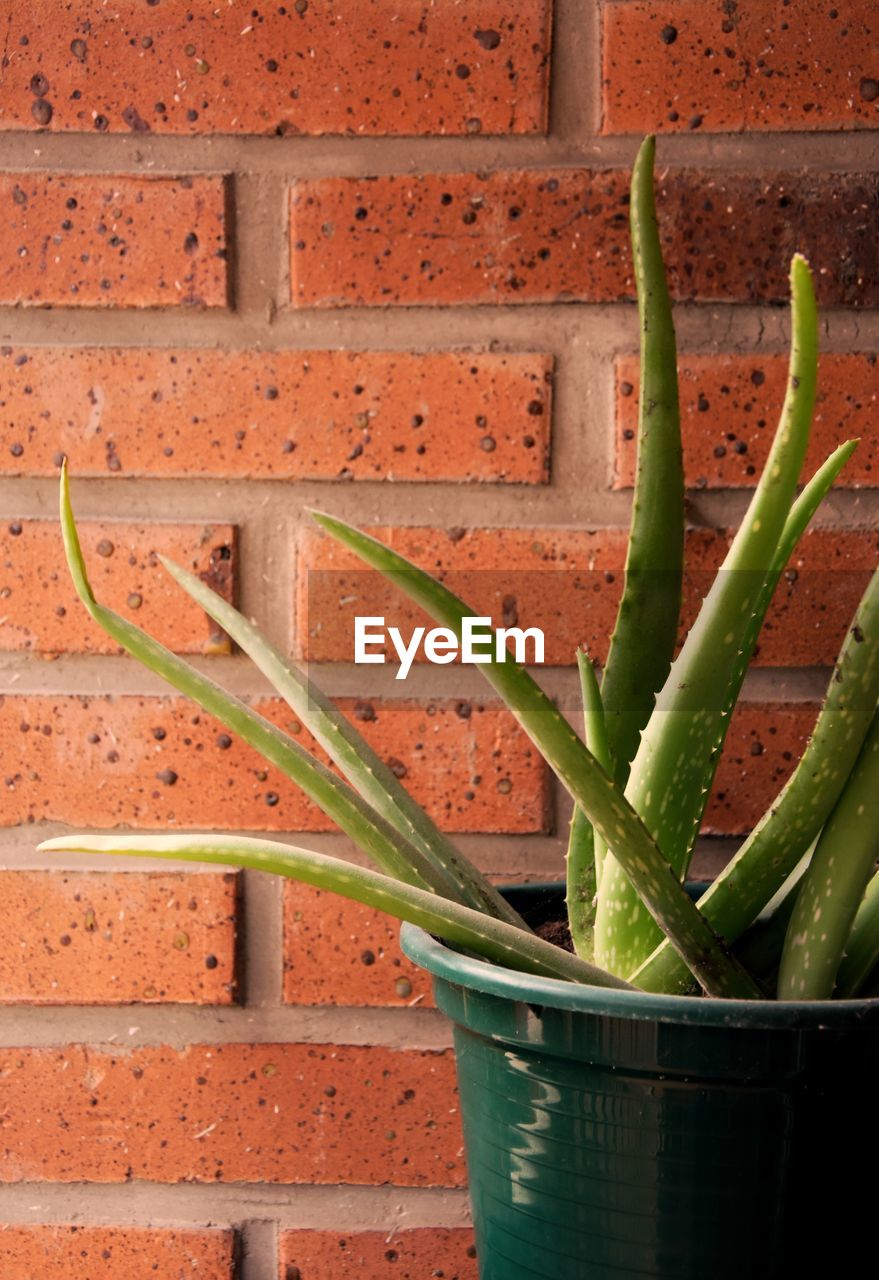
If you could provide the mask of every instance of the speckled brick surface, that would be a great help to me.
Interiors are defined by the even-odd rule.
[[[879,70],[875,56],[879,32],[879,12],[874,0],[848,0],[835,4],[819,0],[665,0],[641,0],[606,4],[601,6],[603,50],[602,88],[604,133],[642,133],[656,131],[823,130],[878,127],[879,121]]]
[[[473,608],[493,617],[496,625],[542,628],[545,636],[545,663],[571,666],[578,644],[584,644],[599,662],[605,657],[623,584],[626,536],[625,529],[496,528],[444,529],[416,527],[376,528],[371,532],[406,557],[435,574]],[[803,539],[770,609],[756,662],[764,666],[810,666],[832,664],[875,561],[875,537],[869,529],[837,531],[816,529]],[[415,625],[433,625],[391,585],[322,533],[304,529],[300,540],[298,652],[313,661],[351,662],[355,614],[382,616],[408,640]],[[732,533],[693,528],[688,535],[683,618],[688,627],[727,550]],[[388,660],[398,661],[389,643],[385,647]],[[418,661],[425,662],[423,647],[419,648]]]
[[[224,1182],[392,1184],[396,1186],[461,1186],[465,1178],[451,1053],[354,1046],[278,1043],[195,1045],[181,1051],[161,1046],[128,1051],[72,1044],[59,1049],[0,1049],[0,1073],[7,1116],[0,1181],[118,1182],[130,1179],[158,1182]]]
[[[18,475],[56,475],[61,455],[68,454],[73,474],[184,477],[195,474],[234,478],[495,481],[536,484],[548,481],[552,358],[541,354],[452,352],[242,351],[14,347],[0,347],[0,472]],[[480,430],[480,422],[491,424],[490,442]]]
[[[294,306],[493,304],[580,301],[608,302],[634,297],[628,241],[628,170],[561,169],[317,179],[296,181],[291,196],[291,299]],[[693,169],[661,169],[656,200],[672,295],[680,300],[787,301],[789,259],[797,249],[817,263],[817,294],[824,304],[873,306],[879,301],[879,266],[872,219],[879,183],[875,174],[805,174],[801,172],[733,172]]]
[[[788,356],[759,354],[745,355],[724,354],[712,355],[681,355],[679,362],[684,459],[688,487],[716,489],[755,486],[765,463],[784,397],[788,371]],[[858,439],[858,447],[837,480],[837,488],[879,488],[879,440],[875,428],[879,394],[879,368],[875,355],[826,352],[820,356],[816,409],[809,448],[803,470],[804,477],[812,475],[831,452],[848,439]],[[615,487],[624,488],[633,484],[636,446],[639,364],[636,356],[626,355],[616,361],[616,438]]]
[[[84,521],[78,526],[91,580],[99,599],[178,652],[218,654],[230,652],[230,641],[179,588],[156,558],[161,554],[192,571],[228,601],[234,600],[237,574],[237,530],[231,525],[132,524],[122,521]],[[2,650],[34,650],[44,654],[81,652],[110,654],[123,652],[91,618],[79,600],[68,572],[57,520],[10,520],[0,524],[0,607],[3,613],[0,642]]]
[[[6,696],[0,707],[0,740],[5,760],[16,761],[21,742],[28,741],[27,765],[12,765],[3,778],[2,824],[62,819],[77,827],[109,828],[122,823],[145,829],[167,827],[319,832],[331,826],[292,784],[267,769],[244,745],[226,745],[227,735],[207,717],[196,716],[177,699],[124,697],[96,698]],[[453,705],[428,704],[415,716],[411,704],[400,711],[378,701],[355,703],[357,724],[417,797],[445,829],[521,833],[544,830],[548,821],[547,775],[527,743],[516,742],[505,716],[500,721],[468,699]],[[762,811],[754,797],[758,792],[757,775],[765,776],[765,764],[755,754],[725,787],[729,802],[719,813],[715,828],[736,831]],[[392,962],[368,980],[375,1003],[404,1003],[404,999],[385,1001],[386,987],[397,975]],[[317,978],[312,969],[306,989],[322,1003],[333,986],[333,972]],[[76,760],[82,786],[70,792],[69,761]],[[795,703],[791,714],[815,718],[812,704]],[[288,999],[295,994],[295,975],[288,975]],[[364,947],[346,954],[354,965]],[[273,713],[283,725],[283,712],[276,706]],[[756,715],[761,704],[744,704]],[[460,711],[471,713],[462,728]]]
[[[1,824],[56,820],[80,827],[196,828],[267,831],[327,831],[335,828],[291,781],[181,697],[133,696],[9,695],[0,704],[0,745],[3,755]],[[538,832],[546,830],[549,814],[548,771],[527,738],[500,705],[472,700],[400,701],[342,700],[339,704],[440,825],[451,831]],[[263,699],[254,706],[306,744],[308,739],[281,699]],[[71,768],[77,769],[78,787],[69,787]]]
[[[170,1280],[185,1277],[200,1280],[232,1280],[234,1268],[234,1237],[230,1230],[212,1229],[117,1227],[39,1225],[0,1225],[0,1264],[4,1280],[37,1280],[58,1273],[71,1280],[156,1280],[157,1276]]]
[[[6,0],[6,69],[0,89],[0,127],[147,134],[441,134],[466,135],[540,132],[546,127],[552,0],[467,0],[467,4],[400,4],[398,0],[358,0],[354,5],[333,5],[324,0],[297,0],[255,8],[233,4],[195,5],[189,0],[156,0],[112,9],[59,2],[36,7],[27,0]]]
[[[444,1280],[477,1280],[478,1268],[470,1228],[430,1228],[347,1232],[308,1230],[282,1232],[279,1280],[338,1280],[423,1280],[427,1277],[440,1277]]]
[[[223,177],[140,177],[38,173],[0,174],[0,206],[4,211],[5,232],[0,249],[0,305],[46,305],[86,307],[224,307],[228,301],[225,217],[225,183]]]
[[[400,923],[382,912],[313,887],[289,881],[284,884],[284,998],[289,1004],[373,1007],[432,1007],[431,977],[403,956],[399,943]]]
[[[734,714],[703,825],[703,832],[743,836],[748,833],[773,802],[799,760],[815,722],[819,705],[810,701],[773,703],[740,703]]]
[[[0,943],[0,1002],[8,1004],[74,1004],[179,1003],[227,1005],[235,999],[236,874],[220,872],[195,873],[138,873],[0,870],[0,885],[6,924]]]

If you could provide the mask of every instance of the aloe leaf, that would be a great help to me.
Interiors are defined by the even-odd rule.
[[[681,601],[684,549],[684,485],[674,326],[659,237],[653,185],[655,138],[647,137],[642,144],[634,166],[631,187],[631,237],[638,304],[640,341],[640,377],[638,449],[624,587],[602,680],[601,694],[615,779],[624,786],[643,729],[652,714],[656,694],[668,675],[677,639]]]
[[[650,136],[643,141],[634,166],[631,187],[631,236],[638,307],[640,343],[640,375],[638,452],[623,590],[601,684],[602,733],[606,734],[607,756],[600,761],[621,786],[625,786],[641,733],[652,712],[656,695],[668,675],[677,638],[681,602],[684,544],[684,486],[675,333],[656,215],[653,176],[656,140]],[[596,833],[586,836],[586,819],[575,809],[567,864],[569,913],[583,917],[571,925],[574,938],[587,930],[593,955],[597,897],[589,902],[588,917],[584,906],[590,880],[600,887],[606,847]],[[587,841],[591,837],[594,873],[586,869]],[[587,745],[596,754],[587,729]]]
[[[786,935],[778,978],[778,998],[782,1000],[828,999],[832,995],[840,963],[859,905],[875,868],[879,842],[879,713],[876,714],[844,789],[823,830],[802,883]]]
[[[191,697],[294,781],[337,825],[383,869],[398,878],[449,897],[457,896],[456,885],[366,804],[357,793],[286,734],[135,626],[96,600],[89,581],[70,502],[69,481],[65,463],[61,476],[60,507],[62,531],[67,561],[78,594],[93,619],[128,652],[176,688]]]
[[[735,945],[734,952],[744,967],[760,981],[767,992],[775,992],[781,955],[788,926],[796,903],[797,893],[808,863],[808,854],[775,899],[742,935]]]
[[[743,521],[670,673],[644,732],[629,777],[626,794],[679,876],[685,874],[702,818],[717,757],[729,724],[729,690],[740,686],[757,638],[752,624],[793,502],[808,442],[816,391],[817,361],[817,313],[811,274],[805,259],[796,254],[791,264],[792,340],[787,394],[770,454]],[[652,952],[661,935],[638,901],[637,894],[617,860],[608,861],[600,887],[595,936],[597,961],[616,972],[629,974]]]
[[[612,755],[609,744],[601,690],[592,661],[584,651],[578,650],[576,655],[584,712],[584,731],[586,743],[591,753],[606,771],[611,771]]]
[[[739,852],[700,899],[700,909],[724,938],[732,944],[772,898],[823,828],[853,768],[879,701],[879,571],[875,572],[867,588],[841,650],[816,724],[799,764],[781,792],[740,848]],[[691,979],[673,951],[663,942],[632,977],[648,990],[671,993],[687,989]]]
[[[772,566],[763,583],[756,607],[747,628],[742,648],[744,654],[753,654],[767,612],[780,579],[792,555],[823,500],[831,489],[837,477],[859,444],[857,439],[845,442],[834,450],[805,486],[793,504],[781,535]],[[737,703],[748,665],[742,661],[727,690],[723,718],[731,718]],[[706,790],[710,792],[719,763],[722,743],[718,743],[706,777]],[[803,857],[810,856],[811,849]]]
[[[268,641],[255,626],[193,574],[160,555],[161,562],[174,579],[245,652],[317,740],[350,783],[373,808],[456,884],[461,901],[526,930],[528,926],[487,879],[461,854],[399,782],[395,774],[333,703]]]
[[[523,972],[614,989],[632,989],[627,983],[604,972],[551,943],[479,911],[342,860],[280,842],[236,836],[209,835],[137,836],[121,832],[105,836],[68,836],[47,840],[39,846],[40,851],[154,857],[239,866],[281,875],[337,893],[413,923],[488,960]]]
[[[596,834],[592,824],[579,805],[574,805],[570,823],[565,861],[566,869],[566,909],[571,938],[576,953],[585,959],[592,959],[594,952],[593,936],[597,893],[597,877],[595,853]]]
[[[858,445],[858,439],[843,443],[829,456],[803,489],[793,504],[781,535],[771,568],[763,583],[756,606],[747,627],[742,647],[743,654],[752,655],[776,588],[791,556],[823,500]],[[742,661],[727,689],[723,717],[728,720],[733,714],[747,670],[747,663]],[[719,762],[722,743],[718,743],[706,774],[706,790],[710,792]]]
[[[709,929],[645,827],[609,774],[600,766],[565,719],[528,673],[507,654],[501,661],[495,657],[478,665],[605,841],[612,838],[643,898],[708,994],[754,997],[757,987]],[[338,519],[323,513],[311,512],[318,525],[404,591],[430,615],[461,638],[464,617],[478,616],[446,587],[387,546]]]
[[[845,954],[837,975],[836,995],[840,998],[851,998],[857,995],[879,961],[879,874],[874,874],[868,885],[858,910],[846,945]]]
[[[575,805],[571,821],[566,859],[566,902],[571,936],[577,954],[587,958],[592,957],[597,888],[600,881],[600,854],[604,847],[600,837],[596,836],[591,823],[579,805]],[[578,649],[577,658],[584,712],[584,729],[586,746],[601,766],[610,774],[611,768],[601,694],[591,659]]]

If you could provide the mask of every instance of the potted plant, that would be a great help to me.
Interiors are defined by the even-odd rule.
[[[869,998],[869,977],[879,957],[879,802],[879,574],[874,574],[843,644],[814,731],[792,776],[727,868],[695,903],[683,883],[724,738],[772,593],[795,547],[857,442],[841,445],[796,495],[816,395],[817,317],[810,270],[799,255],[791,263],[792,343],[787,393],[769,459],[721,570],[676,655],[683,561],[684,501],[674,335],[654,207],[652,138],[645,140],[635,164],[630,201],[640,326],[641,382],[638,463],[623,597],[600,686],[591,661],[579,652],[585,726],[580,736],[511,653],[500,650],[480,668],[575,799],[564,886],[571,949],[540,936],[546,916],[563,914],[561,892],[536,886],[500,894],[416,805],[393,772],[324,696],[241,615],[189,572],[167,563],[170,573],[254,661],[335,763],[334,773],[289,736],[95,599],[83,564],[64,471],[60,512],[69,565],[80,596],[93,617],[118,643],[241,736],[296,782],[378,866],[377,872],[273,841],[214,835],[72,836],[45,842],[41,849],[134,854],[233,864],[291,876],[386,910],[406,921],[403,945],[434,974],[438,1003],[453,1019],[481,1274],[485,1280],[647,1277],[682,1280],[804,1277],[842,1268],[846,1233],[868,1228],[870,1179],[864,1174],[878,1137],[873,1095],[879,1058],[879,1002]],[[314,514],[323,529],[400,587],[455,638],[477,612],[395,551],[329,515]]]

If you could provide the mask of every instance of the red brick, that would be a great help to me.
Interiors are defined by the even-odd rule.
[[[703,826],[703,832],[735,836],[747,834],[772,803],[798,762],[814,724],[818,711],[817,703],[740,703],[733,717]]]
[[[284,908],[284,936],[285,958],[284,998],[287,1003],[305,1005],[388,1007],[428,1006],[433,1004],[430,977],[404,957],[399,946],[399,923],[383,913],[316,888],[288,881],[285,885]]]
[[[291,299],[299,307],[406,304],[523,303],[570,301],[613,301],[634,296],[628,240],[629,170],[596,171],[572,168],[469,174],[302,179],[293,186],[291,216]],[[741,173],[678,169],[659,172],[658,212],[672,293],[676,299],[747,302],[787,300],[789,261],[796,250],[808,255],[815,267],[819,300],[826,305],[878,305],[879,265],[872,215],[879,198],[879,178],[873,174],[781,172]]]
[[[153,1182],[368,1184],[460,1186],[465,1180],[452,1053],[373,1047],[284,1043],[193,1045],[183,1050],[154,1046],[135,1050],[77,1045],[48,1049],[15,1048],[0,1050],[5,1115],[0,1182],[36,1181],[112,1183],[138,1179]]]
[[[0,403],[0,472],[15,475],[55,475],[61,454],[68,454],[74,474],[187,477],[195,474],[237,478],[495,481],[540,484],[548,480],[552,357],[538,354],[362,352],[340,351],[277,352],[118,348],[5,348],[0,349],[3,388]]]
[[[137,177],[36,173],[0,174],[0,204],[5,210],[5,232],[0,250],[0,304],[93,307],[225,307],[227,300],[225,221],[225,180],[221,177]]]
[[[156,559],[158,552],[191,569],[229,600],[234,597],[237,573],[236,527],[229,525],[132,524],[119,521],[82,521],[79,530],[92,581],[99,599],[180,653],[229,653],[231,644],[199,608],[190,601]],[[82,652],[112,654],[122,651],[90,617],[77,598],[65,560],[58,520],[11,520],[0,525],[0,605],[3,615],[0,650],[35,650],[45,654]]]
[[[228,736],[215,721],[182,697],[7,695],[0,706],[0,756],[4,757],[2,824],[58,820],[79,827],[196,828],[268,831],[327,831],[333,824],[294,785],[238,740],[225,747]],[[382,757],[390,761],[417,799],[450,831],[531,832],[546,830],[548,818],[547,768],[509,714],[495,702],[415,701],[360,702],[340,701]],[[302,728],[278,698],[259,701],[256,708],[297,733]],[[76,770],[77,787],[70,787],[71,770]]]
[[[389,1280],[423,1280],[430,1276],[441,1276],[448,1280],[477,1280],[478,1274],[472,1229],[430,1227],[400,1230],[341,1232],[303,1229],[283,1232],[280,1239],[280,1280],[310,1280]]]
[[[232,1002],[235,976],[236,874],[116,873],[0,870],[0,881],[6,924],[0,945],[0,1002],[7,1004],[112,1004],[164,1002],[225,1005]]]
[[[539,626],[545,633],[545,660],[548,665],[571,665],[578,645],[585,644],[600,662],[605,658],[622,587],[627,533],[625,529],[451,529],[399,527],[370,529],[373,534],[444,581],[469,607],[493,617],[496,625]],[[789,565],[795,577],[782,580],[766,622],[756,662],[764,667],[831,665],[875,564],[875,535],[868,530],[817,530],[806,535]],[[435,625],[395,588],[318,530],[306,527],[301,533],[297,612],[297,650],[310,661],[352,662],[355,616],[382,616],[408,639],[415,625]],[[721,562],[733,534],[700,529],[689,531],[683,621],[688,627]],[[385,651],[397,662],[391,645]]]
[[[823,130],[874,127],[879,123],[879,82],[874,54],[879,38],[879,18],[874,0],[848,0],[835,6],[820,0],[797,0],[789,9],[775,0],[749,0],[748,4],[731,6],[723,0],[642,0],[603,4],[603,133],[641,133],[661,131]]]
[[[503,0],[468,0],[467,5],[401,6],[397,0],[358,0],[357,6],[328,7],[316,0],[252,11],[233,4],[193,6],[188,0],[162,0],[161,6],[134,5],[84,12],[62,5],[35,8],[21,0],[7,0],[5,44],[8,64],[0,91],[0,128],[190,134],[414,134],[531,133],[545,130],[551,17],[551,0],[526,0],[513,9]]]
[[[267,769],[260,779],[258,761],[248,749],[236,743],[224,750],[216,744],[216,725],[203,714],[193,726],[193,714],[181,698],[6,696],[0,708],[0,746],[7,761],[17,759],[13,746],[22,726],[27,725],[28,770],[6,774],[2,824],[51,820],[102,829],[122,822],[141,829],[166,827],[294,831],[327,830],[330,824],[290,784]],[[468,735],[430,752],[431,772],[427,779],[412,768],[406,784],[448,829],[521,832],[547,829],[546,773],[533,748],[505,730],[506,720],[472,702]],[[712,830],[733,833],[749,827],[770,801],[787,760],[770,754],[777,737],[779,754],[789,749],[792,733],[800,745],[816,711],[813,704],[743,703],[734,720],[730,742],[747,743],[731,749],[733,763],[721,764],[719,787],[728,802],[712,801]],[[377,717],[358,725],[384,755],[391,742],[408,771],[417,742],[435,727],[440,738],[453,734],[446,721],[455,714],[448,703],[433,703],[417,723],[410,703],[397,712],[393,703],[359,703],[360,713]],[[505,785],[489,785],[490,796],[479,800],[486,783],[473,786],[472,817],[458,799],[470,768]],[[323,949],[308,956],[308,1001],[325,1002],[328,993],[311,966],[325,962]],[[738,724],[759,726],[769,758],[751,753],[746,729],[736,730]],[[81,784],[74,791],[69,785],[70,760],[75,758]],[[181,774],[171,786],[156,779],[168,769]],[[188,778],[185,769],[200,748],[206,753]],[[796,643],[798,627],[780,634],[778,643]],[[764,717],[788,717],[775,734]],[[287,977],[287,1000],[297,991],[294,973]],[[271,808],[264,803],[273,786],[279,803]],[[161,744],[152,738],[152,726],[167,733]],[[383,970],[394,969],[392,954],[382,958]],[[496,761],[490,758],[495,742],[505,754]],[[267,708],[283,725],[284,713],[276,706]],[[99,743],[88,743],[88,733],[99,733]],[[758,780],[769,780],[766,794]],[[747,771],[737,782],[739,767]]]
[[[679,361],[685,468],[688,486],[695,488],[754,487],[766,460],[785,394],[788,364],[787,355],[748,356],[727,355],[683,355]],[[809,477],[836,447],[848,439],[859,438],[859,446],[836,483],[842,488],[875,487],[879,484],[879,441],[874,427],[879,397],[879,369],[873,355],[827,353],[820,359],[818,399],[804,475]],[[616,367],[616,451],[615,488],[631,487],[634,477],[638,404],[639,364],[636,355],[619,357]]]
[[[57,1273],[65,1275],[65,1280],[94,1280],[99,1275],[105,1280],[155,1280],[156,1275],[168,1278],[195,1275],[200,1280],[232,1280],[234,1269],[234,1236],[230,1230],[211,1229],[68,1226],[41,1225],[0,1225],[0,1267],[5,1280],[28,1280]]]

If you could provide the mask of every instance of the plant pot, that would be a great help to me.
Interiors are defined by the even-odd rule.
[[[452,1020],[481,1280],[783,1280],[853,1273],[846,1261],[860,1231],[870,1247],[877,1137],[876,1085],[879,1078],[879,1000],[785,1004],[652,995],[584,986],[524,975],[457,954],[418,928],[403,926],[403,950],[432,974],[437,1004]],[[506,891],[532,924],[559,914],[561,886],[530,886]]]

